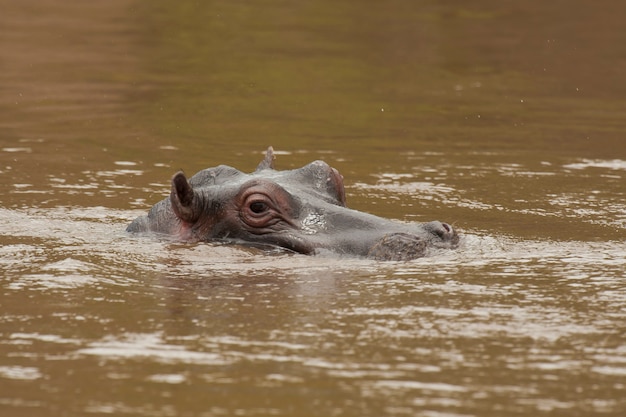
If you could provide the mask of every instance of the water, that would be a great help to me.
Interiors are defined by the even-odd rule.
[[[609,1],[600,8],[582,0],[566,4],[420,1],[317,3],[115,2],[3,2],[0,20],[0,311],[0,415],[281,416],[554,416],[623,415],[626,411],[626,188],[626,167],[623,18],[626,6]],[[348,206],[402,221],[446,220],[463,232],[460,248],[409,262],[380,262],[323,255],[312,257],[217,244],[186,244],[127,236],[125,226],[168,193],[170,176],[182,167],[188,174],[223,163],[252,172],[268,144],[278,150],[277,168],[293,168],[324,158],[345,176]]]

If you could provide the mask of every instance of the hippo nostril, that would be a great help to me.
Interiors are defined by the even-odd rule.
[[[427,230],[434,235],[443,240],[446,241],[453,239],[456,234],[453,229],[449,224],[437,221],[433,221],[425,224],[426,231]]]

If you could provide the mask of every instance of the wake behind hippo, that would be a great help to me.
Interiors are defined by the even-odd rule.
[[[246,174],[232,167],[223,165],[198,172],[188,180],[181,171],[172,178],[170,196],[154,205],[147,215],[138,217],[126,229],[130,232],[150,232],[172,236],[175,240],[192,242],[205,241],[221,241],[257,245],[270,245],[305,254],[315,254],[325,250],[341,254],[383,260],[408,260],[425,256],[430,248],[454,248],[458,243],[458,235],[450,225],[436,221],[421,224],[397,222],[347,208],[345,202],[343,178],[338,171],[322,161],[315,161],[299,169],[283,171],[275,171],[273,149],[269,147],[264,158],[253,173]]]

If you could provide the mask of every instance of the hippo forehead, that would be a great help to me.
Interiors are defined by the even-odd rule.
[[[232,167],[225,165],[209,168],[200,171],[190,178],[189,183],[194,188],[229,187],[238,188],[252,179],[259,179],[273,182],[292,194],[300,196],[304,194],[336,205],[345,206],[345,194],[343,178],[336,169],[332,168],[325,161],[314,161],[298,169],[279,171],[272,168],[263,168],[249,174],[244,173]]]

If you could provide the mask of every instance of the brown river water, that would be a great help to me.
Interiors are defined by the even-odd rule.
[[[626,2],[453,0],[327,1],[100,1],[0,0],[0,416],[27,416],[622,416],[626,413]],[[233,245],[175,243],[126,235],[125,225],[169,193],[169,179],[180,168],[189,174],[224,163],[251,172],[270,144],[277,150],[276,167],[288,170],[322,158],[344,174],[349,207],[402,221],[446,220],[462,232],[461,247],[409,262],[389,262],[269,252]]]

